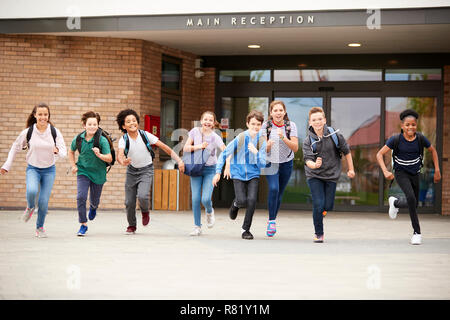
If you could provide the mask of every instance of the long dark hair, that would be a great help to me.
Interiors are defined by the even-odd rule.
[[[26,128],[30,127],[31,126],[35,123],[37,122],[36,117],[37,108],[46,108],[48,112],[48,123],[52,125],[52,124],[50,121],[50,111],[49,106],[45,103],[42,102],[37,105],[35,105],[32,111],[29,115],[26,124]]]
[[[274,106],[278,104],[282,105],[283,108],[285,112],[284,118],[282,118],[286,121],[289,121],[289,116],[288,118],[286,107],[283,101],[279,100],[275,100],[271,102],[269,108],[269,115],[268,120],[273,121],[273,119],[271,115],[270,114]]]

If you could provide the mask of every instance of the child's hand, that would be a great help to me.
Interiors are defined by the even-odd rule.
[[[253,154],[257,154],[258,152],[258,151],[254,145],[250,142],[248,146],[249,151],[253,153]]]
[[[181,173],[184,173],[185,169],[185,166],[183,161],[181,160],[176,164],[178,164],[178,168]]]
[[[220,173],[217,173],[213,178],[212,182],[213,186],[217,186],[217,184],[220,179]]]
[[[384,176],[387,180],[393,180],[394,178],[394,174],[392,172],[386,171],[387,172],[383,172]]]
[[[225,167],[223,177],[227,179],[230,179],[231,175],[230,170],[230,165],[227,163]]]
[[[274,143],[274,141],[270,139],[268,139],[266,145],[268,150],[269,148],[269,151]]]
[[[320,168],[322,164],[322,158],[320,157],[319,156],[316,160],[315,165],[316,163],[316,168]]]
[[[355,177],[355,173],[354,170],[350,170],[347,172],[347,176],[350,178],[354,178]]]
[[[277,130],[277,134],[279,135],[280,140],[282,140],[284,136],[283,131],[283,129],[282,131],[279,127]]]
[[[434,183],[438,183],[441,179],[441,176],[440,171],[435,171],[434,176]]]
[[[93,148],[92,149],[92,150],[97,157],[99,157],[100,153],[100,152],[99,148],[95,147]]]
[[[55,146],[53,148],[53,152],[54,154],[58,154],[59,153],[59,149]]]
[[[205,149],[208,145],[208,141],[207,143],[206,141],[201,144],[201,149]]]
[[[122,165],[125,166],[127,166],[131,163],[132,159],[131,158],[127,158],[123,161]]]
[[[72,173],[73,174],[77,173],[78,169],[76,165],[74,167],[73,165],[71,169]]]
[[[3,175],[7,173],[8,171],[5,169],[1,168],[0,170],[0,174]]]

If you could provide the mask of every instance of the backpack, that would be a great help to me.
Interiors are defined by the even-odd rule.
[[[31,138],[34,129],[34,125],[31,125],[28,129],[27,133],[26,138],[27,145],[21,149],[25,150],[29,149],[29,142]],[[55,147],[56,145],[56,139],[57,135],[55,127],[49,123],[51,132],[54,141]]]
[[[342,152],[339,145],[339,141],[337,135],[333,133],[337,132],[332,128],[333,127],[327,126],[328,129],[330,133],[330,135],[334,143],[336,151],[340,159],[342,156]],[[317,151],[316,142],[320,141],[315,139],[310,135],[309,134],[312,149],[315,154]]]
[[[424,144],[425,145],[424,135],[420,132],[416,132],[417,139],[419,147],[420,159],[420,168],[424,167],[423,166]],[[392,157],[394,160],[398,153],[398,149],[400,137],[403,133],[400,133],[394,136],[394,137],[392,153]]]
[[[152,160],[152,162],[155,157],[155,154],[153,150],[152,149],[150,142],[144,130],[139,130],[140,135],[146,146],[150,154],[151,154]],[[127,156],[129,149],[130,144],[129,141],[128,135],[126,132],[123,136],[125,143],[124,155]]]
[[[291,129],[290,120],[284,120],[285,129],[287,138],[290,139],[290,135]],[[268,120],[266,125],[266,129],[267,139],[269,139],[272,128],[272,120]],[[290,157],[292,153],[292,149],[291,151],[287,157]]]
[[[115,151],[113,146],[113,142],[115,141],[110,134],[106,131],[100,128],[98,128],[98,129],[94,135],[93,140],[94,138],[93,145],[93,146],[99,148],[101,153],[101,149],[99,141],[100,141],[100,137],[102,136],[106,138],[109,144],[112,158],[112,159],[111,163],[105,162],[107,166],[107,174],[111,168],[114,164],[116,159],[115,158]],[[82,138],[81,136],[85,131],[77,135],[76,140],[76,144],[78,152],[81,153]]]

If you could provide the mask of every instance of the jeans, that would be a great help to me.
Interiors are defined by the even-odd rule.
[[[284,191],[287,185],[291,175],[293,168],[293,161],[291,160],[284,163],[279,163],[279,165],[277,173],[273,175],[265,175],[268,183],[268,202],[269,220],[275,220],[280,207],[281,202]]]
[[[129,226],[136,227],[137,222],[136,219],[136,201],[138,199],[141,212],[149,212],[150,202],[150,190],[152,183],[154,173],[153,164],[140,168],[135,168],[129,164],[127,168],[125,186],[125,203],[127,214],[127,218]]]
[[[99,204],[102,191],[103,184],[96,184],[91,181],[87,176],[81,175],[77,175],[77,206],[79,218],[80,223],[87,223],[86,210],[86,203],[89,189],[90,191],[90,195],[89,199],[90,203],[90,209],[97,209]]]
[[[39,191],[38,206],[38,216],[36,224],[36,228],[42,228],[44,224],[46,215],[48,210],[48,204],[55,178],[56,169],[54,165],[50,167],[46,168],[39,168],[29,165],[28,164],[26,171],[26,190],[27,204],[28,208],[34,208],[36,203],[36,198]]]
[[[201,176],[190,177],[191,190],[192,196],[192,206],[194,217],[194,224],[197,226],[201,226],[201,203],[205,208],[207,213],[211,213],[213,208],[212,207],[212,200],[213,186],[212,181],[215,174],[215,164],[210,166],[204,166]]]
[[[235,198],[232,205],[239,208],[242,208],[246,207],[246,212],[243,224],[242,229],[249,232],[252,222],[253,215],[256,208],[256,205],[258,193],[259,178],[254,178],[248,181],[244,181],[236,179],[233,179],[235,195]]]
[[[334,206],[334,201],[337,183],[335,182],[323,180],[316,178],[312,178],[307,180],[307,182],[311,192],[313,205],[313,221],[316,235],[320,236],[324,234],[323,227],[323,211],[331,211]]]
[[[400,170],[395,170],[395,178],[398,184],[404,193],[406,197],[399,199],[394,202],[394,206],[398,208],[408,208],[412,225],[414,232],[419,234],[421,233],[420,228],[418,217],[416,209],[418,205],[419,193],[419,174],[413,175],[407,172]]]

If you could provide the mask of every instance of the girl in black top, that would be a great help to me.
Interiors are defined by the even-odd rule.
[[[385,145],[378,152],[376,157],[386,179],[391,180],[396,179],[398,184],[406,196],[406,199],[398,199],[394,197],[389,197],[389,215],[392,219],[396,218],[399,208],[408,208],[414,233],[411,239],[411,244],[421,244],[421,234],[419,222],[416,210],[418,205],[419,185],[419,175],[422,164],[422,152],[421,148],[425,147],[432,155],[435,169],[434,178],[435,183],[439,182],[441,177],[437,152],[426,137],[421,134],[417,133],[417,125],[418,113],[410,109],[406,109],[400,115],[402,133],[398,136],[393,136],[387,140]],[[387,170],[384,160],[384,154],[394,149],[393,157],[395,174]]]

